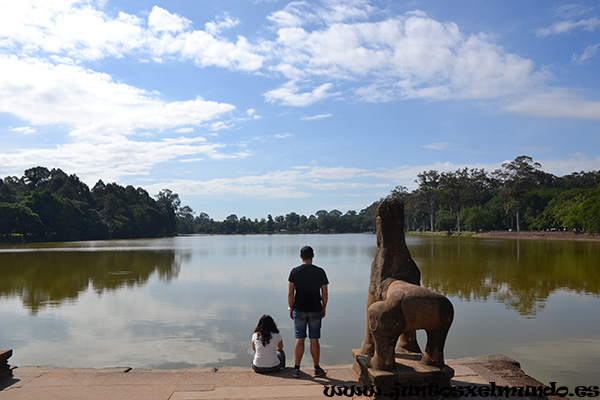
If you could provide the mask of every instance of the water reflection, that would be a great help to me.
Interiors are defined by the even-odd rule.
[[[0,249],[0,348],[15,348],[11,364],[74,367],[101,367],[123,365],[139,368],[170,368],[248,365],[250,358],[250,336],[260,315],[267,313],[276,318],[287,350],[293,348],[293,327],[287,309],[287,280],[290,269],[299,264],[299,247],[310,243],[316,251],[315,263],[326,269],[330,283],[329,311],[323,324],[322,359],[324,365],[351,363],[350,350],[360,345],[364,334],[364,312],[371,263],[377,247],[374,234],[354,235],[188,236],[169,239],[46,244]],[[503,353],[518,359],[529,373],[544,380],[562,380],[572,375],[572,383],[591,385],[581,373],[581,354],[586,355],[586,370],[593,371],[600,369],[600,354],[590,350],[600,336],[600,323],[592,317],[600,305],[600,243],[491,240],[424,236],[406,238],[410,250],[422,273],[422,284],[450,297],[455,307],[455,320],[448,339],[447,358]],[[571,358],[561,353],[559,358],[548,356],[556,353],[555,344],[568,341]]]
[[[549,295],[563,288],[579,294],[599,296],[600,292],[600,270],[597,263],[600,258],[600,245],[594,242],[558,241],[553,242],[545,241],[493,240],[462,238],[429,237],[427,238],[409,238],[409,247],[413,257],[421,269],[423,285],[446,295],[457,297],[465,301],[477,300],[486,301],[491,299],[517,311],[522,316],[533,317],[543,310]]]
[[[87,242],[51,247],[4,248],[0,253],[0,297],[20,297],[24,305],[34,314],[42,307],[61,304],[65,300],[73,300],[90,286],[97,294],[146,284],[153,273],[167,283],[180,275],[182,262],[193,267],[186,270],[185,281],[207,282],[214,286],[248,286],[282,290],[291,264],[282,269],[282,260],[295,260],[299,244],[314,242],[318,260],[323,262],[337,280],[337,293],[356,293],[364,290],[372,256],[375,252],[374,235],[336,235],[325,240],[303,235],[284,236],[234,237],[204,236],[184,237],[167,241],[149,241]],[[534,317],[543,309],[550,294],[562,288],[583,295],[600,296],[600,246],[593,242],[561,242],[432,237],[408,237],[407,242],[412,255],[422,272],[422,284],[445,295],[465,301],[496,301],[524,316]]]
[[[0,297],[20,297],[23,303],[33,314],[37,314],[40,308],[51,305],[57,306],[66,300],[73,300],[90,287],[98,294],[108,291],[114,291],[121,288],[145,284],[151,275],[156,273],[159,278],[167,282],[178,276],[181,268],[181,261],[185,254],[177,254],[172,250],[161,250],[157,251],[59,251],[45,252],[34,251],[26,252],[0,252]]]

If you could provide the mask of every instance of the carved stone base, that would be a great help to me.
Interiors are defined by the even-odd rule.
[[[450,367],[446,365],[440,368],[423,364],[420,361],[423,354],[417,353],[397,353],[395,355],[397,366],[394,370],[388,371],[378,370],[370,367],[370,358],[360,353],[359,348],[352,351],[355,362],[352,369],[352,372],[356,379],[364,386],[370,386],[372,385],[383,388],[390,388],[396,383],[405,386],[411,385],[418,386],[426,386],[430,384],[435,384],[441,387],[450,385],[450,381],[454,374],[454,370]]]

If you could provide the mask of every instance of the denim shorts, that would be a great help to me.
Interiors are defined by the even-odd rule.
[[[322,316],[323,315],[322,311],[312,312],[303,312],[294,310],[293,313],[295,336],[296,339],[302,339],[307,337],[306,330],[308,325],[308,337],[311,339],[319,339],[320,335]]]

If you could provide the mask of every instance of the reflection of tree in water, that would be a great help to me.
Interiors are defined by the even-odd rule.
[[[494,299],[524,316],[533,317],[543,309],[549,296],[559,290],[568,290],[579,294],[600,295],[600,269],[596,267],[600,256],[600,246],[594,242],[560,241],[551,242],[520,240],[485,241],[477,239],[431,238],[410,247],[411,254],[422,271],[422,284],[445,295],[457,297],[465,301]]]
[[[40,308],[49,305],[57,305],[68,299],[76,299],[80,292],[87,290],[90,286],[98,293],[116,290],[123,287],[133,287],[145,284],[153,273],[157,274],[160,280],[169,281],[178,276],[182,257],[187,257],[168,250],[162,251],[114,251],[28,252],[0,253],[0,297],[21,297],[24,304],[35,315]]]

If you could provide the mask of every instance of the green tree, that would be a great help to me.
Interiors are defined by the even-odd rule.
[[[36,237],[41,235],[43,231],[43,224],[37,214],[27,207],[21,204],[0,203],[0,236],[9,236],[16,233],[25,236],[32,236]]]
[[[300,220],[300,215],[294,212],[292,212],[285,215],[285,224],[287,231],[291,232],[295,232],[299,230]]]
[[[174,236],[177,232],[177,225],[176,216],[181,204],[181,201],[178,194],[173,192],[169,189],[162,189],[157,196],[157,203],[163,217],[164,231],[164,236]]]
[[[44,225],[46,239],[59,240],[79,240],[100,239],[106,234],[106,230],[98,214],[85,203],[75,202],[71,200],[62,198],[53,194],[48,189],[40,192],[34,191],[26,198],[22,204],[37,214]]]
[[[432,170],[428,170],[417,175],[418,179],[415,181],[419,186],[417,190],[417,195],[422,197],[424,201],[422,203],[427,205],[430,218],[430,231],[434,231],[434,226],[435,216],[440,189],[440,175],[438,171]]]
[[[192,208],[188,206],[184,206],[179,208],[177,212],[177,233],[184,233],[188,234],[194,232],[194,212]]]
[[[484,231],[488,230],[493,229],[494,225],[494,217],[492,213],[482,208],[482,207],[475,206],[464,209],[462,216],[465,226],[467,230],[472,231]]]
[[[441,209],[436,212],[436,218],[435,229],[442,231],[452,231],[456,226],[456,220],[454,216],[448,210]]]
[[[537,189],[543,174],[541,170],[541,164],[534,162],[532,158],[528,156],[519,156],[513,161],[502,164],[502,169],[496,172],[502,181],[501,195],[504,197],[507,204],[507,209],[514,217],[516,225],[516,230],[520,232],[521,224],[521,203],[524,195],[528,192]]]
[[[26,184],[34,188],[43,187],[45,183],[49,181],[51,177],[50,171],[46,167],[37,166],[39,167],[30,168],[24,171],[23,180]]]

